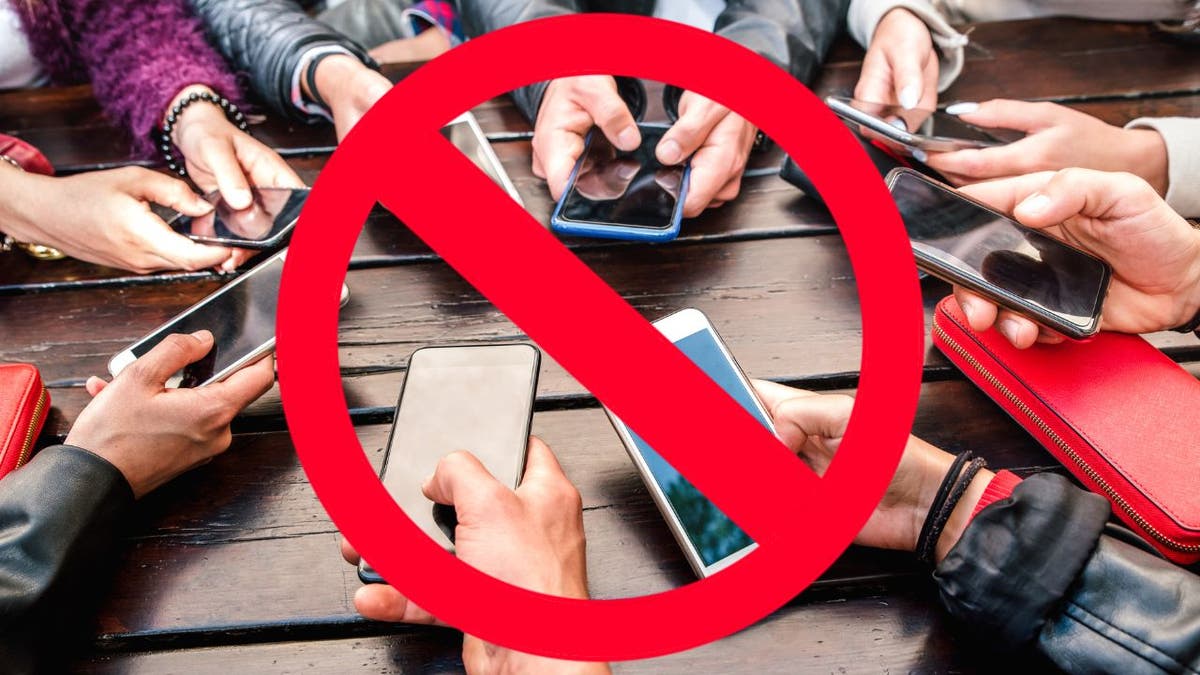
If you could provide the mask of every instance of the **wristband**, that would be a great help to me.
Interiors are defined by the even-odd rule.
[[[956,461],[957,466],[952,466],[941,486],[939,493],[948,485],[954,486],[948,491],[945,500],[937,511],[931,509],[922,528],[922,535],[918,539],[916,552],[919,560],[933,565],[938,541],[946,524],[977,473],[987,465],[983,458],[974,458],[960,474],[957,470],[962,465]]]

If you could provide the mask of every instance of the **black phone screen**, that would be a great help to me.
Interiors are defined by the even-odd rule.
[[[197,240],[257,248],[275,245],[296,223],[309,193],[309,189],[269,188],[257,188],[252,190],[253,200],[250,207],[240,210],[232,209],[215,191],[204,198],[214,205],[214,212],[198,217],[180,215],[169,223],[174,231]]]
[[[283,255],[276,255],[231,283],[208,300],[147,339],[139,342],[130,350],[139,358],[152,349],[168,335],[176,333],[190,333],[204,329],[213,332],[214,347],[203,359],[184,368],[181,387],[190,387],[202,384],[260,348],[275,337],[277,299],[284,262]]]
[[[643,142],[636,150],[629,152],[617,150],[597,128],[591,132],[575,179],[567,188],[568,192],[559,215],[560,219],[590,223],[609,223],[618,225],[660,229],[669,229],[673,223],[684,173],[683,165],[664,166],[656,159],[655,150],[667,129],[654,127],[640,127]]]
[[[528,344],[456,347],[433,347],[416,350],[410,359],[393,424],[382,481],[388,491],[408,517],[445,548],[452,551],[452,540],[437,517],[433,503],[421,492],[421,484],[434,473],[441,458],[457,450],[467,450],[477,457],[493,476],[507,487],[516,488],[523,474],[541,353]]]
[[[1109,268],[1105,262],[1038,231],[1026,227],[963,198],[950,189],[942,187],[909,173],[900,173],[891,184],[892,194],[903,220],[915,254],[927,263],[953,276],[973,281],[984,288],[991,287],[1021,299],[1046,313],[1057,316],[1066,323],[1083,329],[1093,325],[1101,309],[1109,277]]]

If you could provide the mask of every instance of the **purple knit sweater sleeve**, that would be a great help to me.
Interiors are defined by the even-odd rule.
[[[34,52],[56,82],[70,81],[82,68],[93,87],[94,95],[112,121],[130,132],[136,153],[149,157],[155,150],[149,136],[150,131],[160,123],[172,98],[182,89],[192,84],[202,84],[233,100],[239,100],[237,82],[221,57],[207,44],[201,24],[186,5],[186,0],[44,0],[24,17]],[[63,41],[56,44],[44,44],[55,34]],[[18,2],[15,7],[28,7],[30,3]]]

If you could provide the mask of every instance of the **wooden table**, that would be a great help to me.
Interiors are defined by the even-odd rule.
[[[142,501],[130,526],[118,570],[96,616],[94,644],[77,663],[83,672],[452,672],[460,670],[460,636],[451,630],[368,623],[355,615],[350,598],[360,582],[338,555],[338,534],[312,492],[294,454],[274,391],[236,420],[233,447],[221,457]],[[755,158],[739,200],[687,223],[678,241],[656,246],[581,240],[568,242],[580,257],[648,318],[692,305],[709,314],[748,373],[818,390],[853,390],[860,370],[861,326],[854,279],[835,226],[820,207],[774,175],[780,154]],[[997,666],[994,658],[982,659],[945,616],[926,573],[907,556],[852,548],[812,588],[762,622],[720,642],[662,659],[617,665],[620,672],[972,671]],[[407,356],[421,345],[522,340],[522,333],[388,214],[371,216],[355,250],[347,282],[354,296],[341,315],[340,354],[347,399],[365,451],[378,465]],[[1200,115],[1200,70],[1196,52],[1144,26],[1049,20],[982,25],[973,34],[964,75],[942,102],[1008,97],[1061,101],[1117,124],[1142,115]],[[51,385],[55,407],[41,443],[59,441],[88,399],[81,386],[88,374],[103,374],[108,356],[220,285],[208,272],[137,276],[76,262],[38,263],[12,253],[0,258],[0,360],[36,362]],[[600,599],[639,595],[677,587],[694,579],[597,402],[551,359],[545,359],[533,430],[551,444],[583,495],[592,593]],[[934,350],[928,350],[915,433],[953,452],[969,448],[1019,475],[1058,468],[1053,460]],[[0,93],[0,127],[40,144],[64,173],[128,164],[126,147],[110,132],[86,88]],[[530,128],[506,99],[493,100],[475,111],[533,215],[546,222],[551,204],[546,188],[530,174]],[[287,154],[307,180],[314,179],[335,141],[326,127],[292,127],[274,120],[255,126],[254,133]],[[844,42],[836,47],[816,88],[823,94],[852,90],[862,52]],[[1180,363],[1200,362],[1196,339],[1172,334],[1151,338]],[[926,317],[948,287],[928,279],[923,286]],[[1039,660],[1013,656],[1025,666],[1046,667]]]

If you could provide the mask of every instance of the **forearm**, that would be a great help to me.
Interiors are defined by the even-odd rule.
[[[61,580],[82,581],[87,579],[111,546],[116,528],[133,503],[133,495],[121,472],[102,458],[84,450],[68,446],[55,446],[42,451],[24,467],[0,481],[0,635],[8,636],[15,631],[30,632],[32,620],[54,616],[54,608],[47,605],[58,595],[52,592]]]
[[[145,157],[153,153],[154,145],[149,136],[178,92],[190,85],[204,85],[233,100],[240,98],[237,83],[221,58],[206,42],[200,22],[189,11],[183,0],[141,0],[117,3],[106,0],[75,0],[61,3],[66,23],[77,38],[80,55],[86,64],[96,96],[111,119],[130,132],[136,151]],[[148,39],[148,33],[159,37]]]
[[[44,206],[47,197],[52,195],[54,178],[28,173],[5,162],[0,162],[0,231],[18,241],[44,243],[44,227],[54,214],[45,212]]]

